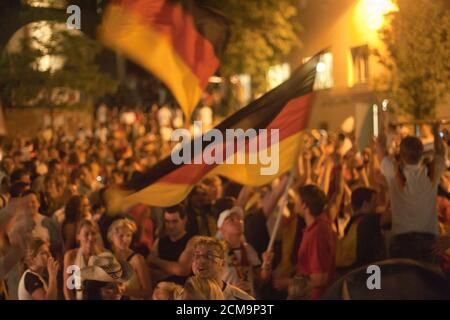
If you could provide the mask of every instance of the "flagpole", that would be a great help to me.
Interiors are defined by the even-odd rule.
[[[272,251],[274,242],[280,225],[283,212],[286,206],[287,200],[288,192],[293,182],[293,181],[295,174],[296,166],[294,165],[289,174],[289,176],[287,184],[282,196],[279,200],[277,208],[277,219],[275,223],[274,228],[272,232],[269,244],[267,248],[267,252],[271,252]]]

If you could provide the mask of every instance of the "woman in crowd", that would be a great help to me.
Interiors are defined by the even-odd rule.
[[[73,249],[66,252],[64,258],[64,270],[67,271],[70,266],[74,265],[81,269],[87,266],[90,257],[98,253],[103,249],[98,247],[99,230],[97,224],[90,220],[82,220],[78,225],[76,235],[76,239],[79,243],[79,248]],[[66,300],[82,300],[82,287],[71,289],[66,285],[64,285],[64,296]],[[66,284],[71,274],[64,272],[64,284]]]
[[[64,245],[64,251],[66,252],[67,250],[74,249],[76,244],[76,234],[77,226],[81,220],[86,219],[90,219],[91,215],[90,210],[90,204],[88,198],[85,196],[74,196],[70,198],[65,208],[65,218],[62,224],[61,232],[63,237]]]
[[[40,239],[34,239],[31,243],[26,259],[27,269],[22,276],[19,283],[18,294],[19,300],[57,300],[57,276],[59,264],[51,255],[48,243]]]
[[[137,228],[135,223],[128,219],[119,219],[112,223],[108,230],[108,239],[111,245],[112,251],[118,260],[123,260],[129,262],[135,271],[133,277],[125,285],[125,290],[124,294],[135,299],[147,299],[151,297],[151,283],[149,271],[144,258],[142,255],[137,253],[130,249],[133,234],[136,232]]]

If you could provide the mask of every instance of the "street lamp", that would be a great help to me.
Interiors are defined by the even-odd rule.
[[[359,4],[359,14],[361,14],[360,18],[365,20],[359,20],[364,22],[369,30],[373,30],[375,31],[381,29],[384,23],[384,16],[389,13],[398,10],[397,6],[390,0],[360,0]]]

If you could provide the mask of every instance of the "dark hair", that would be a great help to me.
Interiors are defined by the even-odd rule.
[[[418,164],[421,159],[423,155],[424,149],[423,145],[420,139],[414,136],[408,136],[403,138],[400,144],[400,153],[401,159],[405,161],[407,165],[408,164]]]
[[[106,282],[94,280],[85,280],[83,283],[83,296],[85,300],[102,300],[102,297],[101,290],[104,286],[105,287],[111,283],[107,282]]]
[[[29,174],[29,172],[23,169],[15,169],[11,174],[10,180],[11,178],[11,183],[13,183],[19,181],[22,177],[23,176]]]
[[[65,207],[65,223],[73,223],[78,221],[82,218],[82,214],[80,209],[82,200],[85,197],[80,195],[75,195],[70,198],[67,203]]]
[[[71,165],[78,165],[80,164],[80,160],[77,153],[75,152],[71,152],[69,155],[68,164]]]
[[[51,171],[55,169],[55,167],[61,163],[59,160],[55,159],[51,159],[48,164],[48,171]]]
[[[359,211],[365,202],[370,202],[370,201],[375,194],[376,196],[376,192],[374,189],[365,187],[359,187],[354,190],[353,191],[351,195],[351,205],[353,212]]]
[[[12,198],[17,198],[21,196],[24,191],[26,191],[29,186],[27,183],[21,181],[17,181],[17,182],[12,183],[10,189],[10,194]]]
[[[178,213],[181,219],[184,219],[186,216],[186,211],[185,207],[181,204],[179,204],[177,205],[165,208],[164,210],[164,214],[165,213],[173,214]]]
[[[217,217],[221,212],[230,209],[235,205],[236,200],[234,197],[226,196],[228,197],[224,197],[217,200],[214,206],[215,208],[215,213]]]
[[[327,203],[327,199],[326,194],[317,186],[312,184],[308,184],[310,185],[303,186],[299,188],[299,193],[301,200],[306,206],[310,211],[313,216],[319,216],[323,212],[325,207]]]

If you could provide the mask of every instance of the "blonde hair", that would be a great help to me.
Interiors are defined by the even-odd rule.
[[[137,231],[137,227],[134,221],[133,221],[129,219],[123,218],[117,220],[112,223],[108,229],[107,235],[107,239],[111,242],[112,242],[112,236],[119,231],[119,230],[124,228],[128,230],[133,234]]]
[[[163,281],[162,281],[158,283],[157,286],[161,286],[160,289],[166,292],[168,296],[168,300],[175,300],[181,295],[183,288],[182,286],[173,282]]]
[[[224,295],[219,285],[215,280],[207,278],[201,278],[197,276],[191,276],[186,282],[184,287],[185,293],[188,293],[190,299],[195,300],[225,300]]]
[[[205,246],[215,250],[220,258],[223,259],[225,258],[225,252],[227,251],[227,247],[225,243],[222,241],[215,238],[204,236],[199,236],[195,237],[195,240],[193,248],[194,250],[199,246]]]

